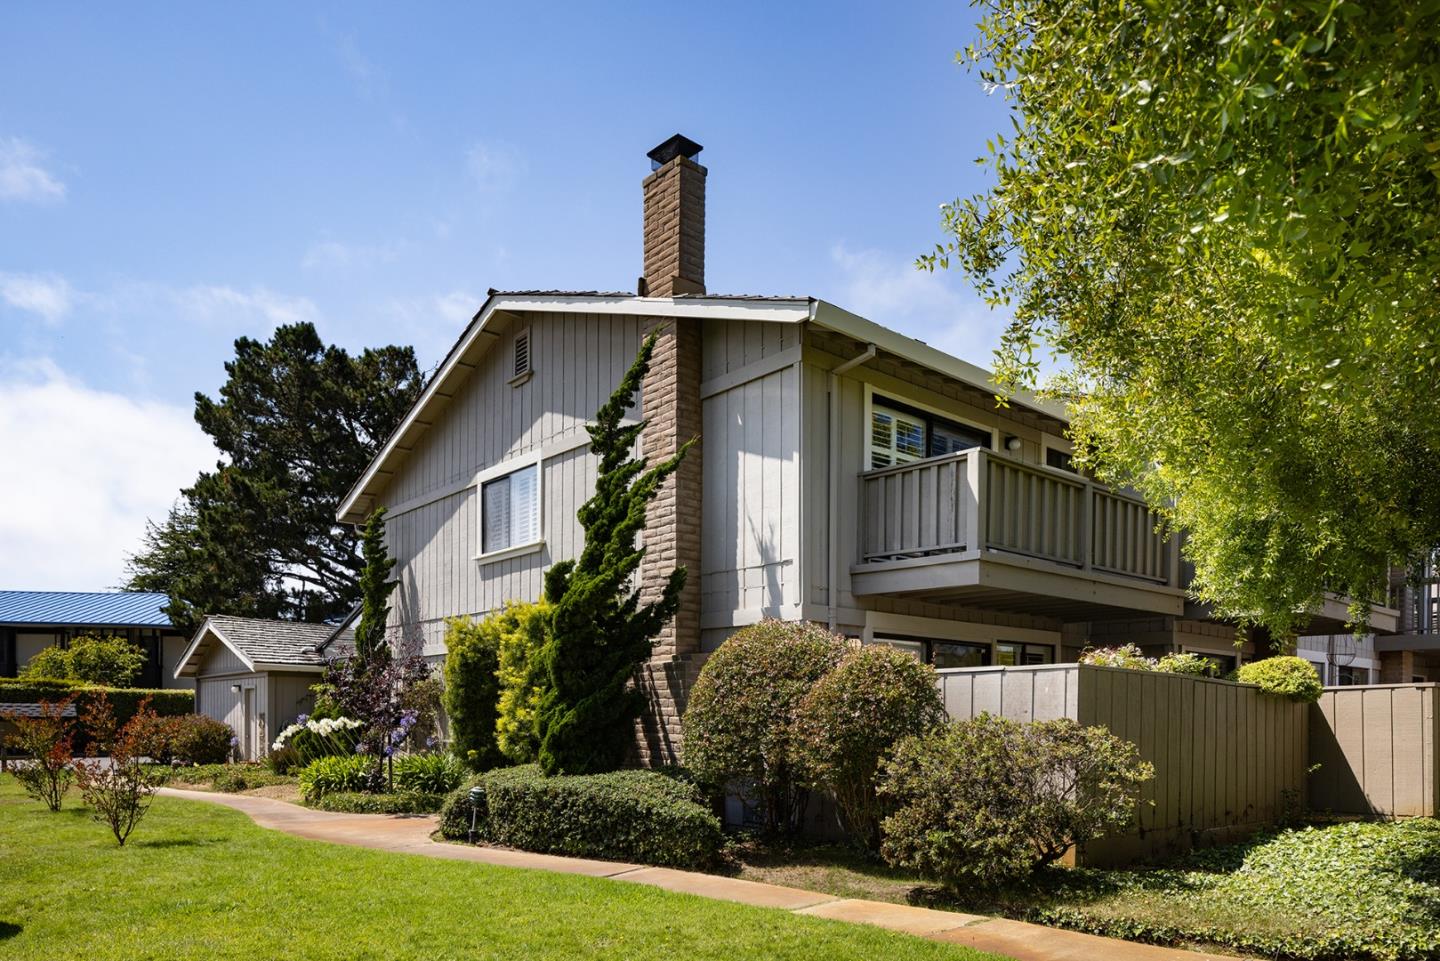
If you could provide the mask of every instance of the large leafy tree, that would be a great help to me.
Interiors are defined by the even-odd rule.
[[[1007,387],[1034,385],[1046,347],[1065,359],[1050,387],[1074,404],[1073,434],[1103,478],[1137,485],[1173,527],[1187,531],[1186,552],[1195,565],[1194,592],[1220,612],[1288,635],[1330,588],[1359,599],[1351,614],[1362,623],[1394,560],[1418,558],[1440,541],[1440,65],[1440,3],[1309,0],[1208,4],[1171,0],[1095,4],[1058,0],[983,0],[978,42],[959,56],[1012,106],[1013,129],[989,144],[993,188],[942,208],[947,239],[921,265],[963,267],[992,302],[1014,311],[997,363]]]
[[[365,350],[356,355],[322,341],[310,323],[279,326],[268,341],[238,338],[218,400],[196,393],[195,419],[225,457],[214,470],[201,473],[163,524],[151,524],[141,550],[129,560],[129,588],[167,592],[172,600],[166,610],[177,624],[193,628],[205,614],[214,612],[320,620],[344,613],[359,599],[361,562],[356,531],[335,521],[337,505],[419,394],[421,380],[412,348],[393,346]]]
[[[595,491],[577,513],[585,539],[579,558],[555,563],[545,575],[545,598],[551,609],[546,640],[537,658],[547,684],[536,709],[535,724],[540,743],[537,760],[547,774],[584,774],[613,770],[621,765],[634,735],[634,721],[643,705],[643,695],[633,687],[636,670],[649,654],[655,636],[676,611],[687,573],[683,566],[672,571],[660,596],[643,605],[634,578],[646,550],[636,547],[636,536],[644,527],[647,506],[662,482],[677,469],[694,440],[688,441],[672,456],[650,467],[633,453],[646,422],[623,422],[645,377],[656,341],[654,333],[645,340],[633,364],[588,428],[592,451],[599,459]]]

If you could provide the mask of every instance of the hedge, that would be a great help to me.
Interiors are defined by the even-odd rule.
[[[327,794],[305,801],[307,807],[328,812],[381,814],[432,814],[440,810],[447,797],[443,795],[420,792],[401,791],[392,793],[337,792]]]
[[[685,779],[657,771],[627,770],[591,775],[545,777],[536,764],[490,771],[461,786],[446,799],[441,815],[441,834],[451,838],[466,838],[470,821],[469,788],[482,787],[484,807],[476,824],[480,840],[530,851],[681,867],[706,867],[717,860],[723,839],[721,824],[704,803],[696,787]]]
[[[149,697],[151,710],[161,716],[180,716],[194,713],[194,692],[190,690],[172,689],[104,688],[64,679],[40,678],[0,678],[0,703],[35,703],[41,700],[53,702],[74,694],[77,713],[84,714],[88,700],[102,694],[109,698],[117,723],[123,724],[134,715],[141,700]]]

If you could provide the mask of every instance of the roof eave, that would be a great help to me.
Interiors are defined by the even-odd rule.
[[[253,673],[256,669],[255,662],[250,658],[237,646],[227,639],[212,622],[211,618],[207,617],[179,659],[171,677],[175,679],[196,675],[184,673],[198,650],[207,633],[212,634],[226,647],[232,651]]]

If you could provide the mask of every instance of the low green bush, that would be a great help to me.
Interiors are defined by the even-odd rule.
[[[467,770],[463,763],[451,753],[416,753],[395,758],[393,765],[393,782],[397,790],[443,796],[453,790],[466,778]]]
[[[1024,723],[984,714],[974,719],[955,722],[930,734],[901,741],[885,767],[879,793],[896,807],[883,823],[883,854],[892,864],[917,870],[956,894],[974,886],[1003,886],[1028,879],[1035,870],[1058,859],[1071,847],[1133,824],[1140,785],[1154,775],[1153,766],[1140,760],[1137,748],[1102,727],[1084,727],[1069,719]]]
[[[165,764],[175,761],[193,765],[222,763],[230,756],[234,734],[229,725],[204,715],[190,714],[168,717],[148,714],[137,716],[133,727],[138,746],[154,761]]]
[[[364,755],[335,756],[317,758],[300,771],[298,777],[301,794],[305,800],[311,801],[325,794],[359,792],[373,787],[375,767],[373,759]]]
[[[1218,673],[1217,662],[1213,659],[1197,653],[1184,652],[1165,654],[1155,663],[1155,670],[1164,673],[1172,673],[1190,676],[1215,677]]]
[[[808,781],[832,793],[851,837],[875,851],[880,847],[880,822],[885,813],[875,793],[879,766],[901,739],[926,733],[944,723],[946,715],[934,668],[891,646],[872,644],[850,650],[839,664],[815,684],[800,706],[796,721],[800,747],[799,756]]]
[[[306,801],[306,806],[319,810],[343,813],[404,815],[409,814],[433,814],[440,810],[445,799],[445,795],[410,791],[401,791],[390,793],[339,792],[324,794]]]
[[[1192,852],[1168,868],[1127,871],[1071,870],[1053,872],[1031,909],[1014,913],[1033,921],[1104,935],[1161,944],[1218,945],[1252,956],[1309,961],[1425,961],[1440,957],[1440,927],[1435,920],[1440,900],[1440,820],[1416,818],[1393,822],[1353,822],[1270,832],[1234,845]]]
[[[848,648],[846,641],[811,623],[768,620],[738,630],[708,658],[690,694],[683,722],[686,763],[704,782],[717,789],[733,788],[761,808],[770,834],[796,831],[807,800],[796,716],[811,687],[837,665]]]
[[[538,852],[681,867],[703,867],[716,862],[723,840],[722,827],[691,781],[655,770],[624,770],[602,774],[545,777],[536,764],[493,770],[475,779],[484,790],[485,808],[479,821],[480,838],[492,843]],[[448,797],[442,811],[442,834],[463,838],[469,827],[469,806],[459,789]]]
[[[1276,697],[1303,703],[1315,703],[1321,695],[1324,686],[1317,672],[1311,663],[1296,656],[1276,656],[1246,664],[1240,668],[1236,678],[1241,682],[1258,685],[1263,693]]]
[[[236,793],[256,788],[282,784],[295,783],[295,778],[276,775],[259,762],[228,764],[217,763],[186,767],[166,768],[170,771],[169,779],[171,783],[183,785],[210,785],[214,790],[226,793]]]

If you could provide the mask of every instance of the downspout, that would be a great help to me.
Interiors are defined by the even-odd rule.
[[[877,353],[877,346],[871,342],[864,352],[831,369],[829,373],[829,388],[828,501],[829,514],[827,532],[828,556],[827,582],[828,628],[833,634],[837,626],[837,588],[839,577],[839,550],[837,533],[839,526],[840,416],[839,378],[843,374],[873,359]]]

